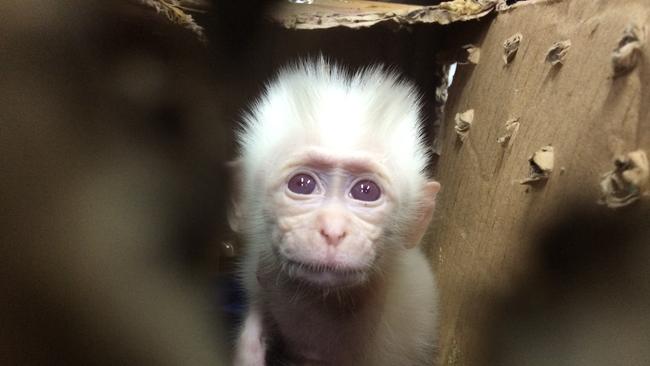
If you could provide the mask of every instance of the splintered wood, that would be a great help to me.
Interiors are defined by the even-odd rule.
[[[627,206],[639,200],[647,190],[648,181],[650,173],[648,159],[644,150],[636,150],[614,160],[615,169],[603,175],[601,182],[601,186],[602,194],[599,202],[611,208],[617,208]]]
[[[474,119],[474,111],[475,110],[471,109],[461,113],[456,114],[455,121],[455,130],[460,141],[464,142],[468,136],[471,127]]]
[[[506,65],[512,62],[519,48],[520,43],[523,37],[522,33],[517,33],[504,41],[503,46],[503,60]]]
[[[431,6],[422,6],[373,1],[366,1],[352,0],[348,1],[326,0],[314,0],[307,4],[298,4],[285,1],[272,8],[270,15],[271,19],[289,29],[322,29],[336,27],[361,28],[369,27],[379,23],[386,22],[402,25],[409,25],[421,23],[428,23],[447,24],[458,21],[463,21],[481,18],[494,10],[497,0],[454,0]]]
[[[462,49],[466,52],[466,56],[465,60],[461,61],[459,61],[459,63],[464,64],[469,63],[474,64],[478,64],[480,60],[480,48],[475,46],[476,45],[469,44],[467,45],[462,46]]]
[[[645,41],[646,33],[646,27],[640,27],[634,24],[629,24],[623,33],[618,45],[612,53],[612,64],[615,76],[620,76],[632,70],[637,64],[639,60],[642,46]]]
[[[549,63],[553,66],[563,63],[568,52],[571,46],[571,40],[563,40],[565,41],[560,41],[553,44],[549,49],[546,56],[545,61]]]
[[[548,145],[541,148],[537,151],[528,159],[530,168],[528,177],[520,181],[521,184],[530,184],[536,182],[547,180],[554,168],[555,154],[553,146]]]
[[[187,10],[194,11],[204,11],[208,6],[208,2],[205,0],[134,0],[153,9],[159,14],[163,15],[171,22],[181,26],[193,32],[201,42],[206,42],[207,40],[205,36],[203,27],[196,23],[193,17],[185,11]]]
[[[504,147],[508,147],[511,142],[515,138],[520,126],[519,119],[517,116],[516,118],[512,118],[505,122],[505,134],[501,135],[497,140],[497,143]]]

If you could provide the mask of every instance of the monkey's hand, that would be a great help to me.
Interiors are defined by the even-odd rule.
[[[266,346],[263,339],[263,324],[261,314],[255,308],[251,308],[247,316],[236,346],[234,361],[234,366],[265,366]]]

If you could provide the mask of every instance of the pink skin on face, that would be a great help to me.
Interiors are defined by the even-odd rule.
[[[287,163],[278,184],[273,185],[273,209],[277,218],[277,226],[273,236],[275,248],[284,263],[295,269],[294,274],[307,280],[323,285],[335,285],[357,280],[356,276],[370,267],[376,255],[375,242],[381,233],[386,214],[393,203],[390,192],[381,188],[388,185],[381,174],[384,169],[381,165],[357,158],[345,159],[334,157],[310,150]]]

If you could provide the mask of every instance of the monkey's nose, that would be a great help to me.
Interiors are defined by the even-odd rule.
[[[320,235],[324,238],[327,244],[333,246],[338,246],[340,242],[344,239],[347,234],[344,230],[335,230],[324,228],[323,227],[320,231]]]

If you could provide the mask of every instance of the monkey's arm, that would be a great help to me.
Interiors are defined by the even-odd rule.
[[[236,346],[234,360],[234,366],[264,366],[267,348],[263,338],[263,321],[261,313],[256,307],[251,306],[247,315]]]

